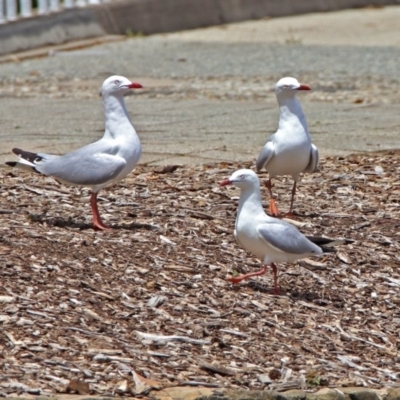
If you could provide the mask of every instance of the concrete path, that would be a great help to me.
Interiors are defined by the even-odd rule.
[[[297,16],[289,16],[280,18],[266,19],[262,21],[249,21],[204,29],[185,31],[167,35],[171,39],[176,39],[192,41],[233,43],[238,42],[293,44],[331,46],[400,46],[400,26],[399,22],[400,6],[388,6],[380,8],[373,8],[353,9],[327,13],[315,13]]]
[[[104,78],[115,73],[125,75],[146,85],[143,93],[127,97],[127,106],[143,143],[144,153],[142,162],[158,164],[183,163],[187,164],[225,160],[248,160],[256,157],[267,136],[275,131],[277,122],[277,107],[272,87],[280,77],[290,75],[310,85],[314,91],[300,94],[313,139],[324,155],[347,154],[353,152],[380,150],[400,147],[400,83],[398,65],[400,57],[400,25],[395,23],[400,19],[400,5],[378,9],[362,9],[249,22],[179,33],[131,39],[70,52],[54,51],[50,57],[0,65],[0,141],[0,162],[14,158],[9,150],[15,146],[36,150],[62,153],[94,140],[102,135],[103,128],[101,100],[97,93]]]

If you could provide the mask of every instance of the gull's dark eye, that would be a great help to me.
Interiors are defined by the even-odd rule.
[[[240,174],[240,179],[245,179],[246,177],[245,173],[244,175],[243,173],[241,176]]]
[[[289,89],[289,85],[283,85],[283,89]]]
[[[116,80],[115,79],[114,84],[119,85],[120,83],[120,81],[119,80]]]

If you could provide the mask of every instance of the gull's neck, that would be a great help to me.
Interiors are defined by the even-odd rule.
[[[103,102],[105,118],[105,136],[111,136],[113,139],[120,135],[125,136],[131,131],[136,134],[129,117],[125,104],[123,96],[105,95],[103,97]]]
[[[251,187],[243,188],[241,190],[238,209],[237,216],[238,214],[238,218],[242,212],[253,215],[257,214],[264,213],[262,206],[261,194],[259,186],[253,187],[249,186]]]
[[[292,125],[299,125],[303,128],[306,133],[308,133],[307,123],[299,101],[295,95],[290,96],[277,96],[279,107],[280,112],[279,125],[279,129],[283,129],[288,122]]]

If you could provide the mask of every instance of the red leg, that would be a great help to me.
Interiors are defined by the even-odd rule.
[[[293,214],[293,210],[294,198],[296,193],[296,189],[297,183],[295,180],[294,182],[291,193],[291,197],[290,208],[288,213],[284,214],[284,217],[288,217],[292,218],[296,216]]]
[[[280,291],[278,286],[277,269],[276,265],[273,263],[271,263],[271,267],[273,272],[274,278],[274,294],[278,295]]]
[[[270,198],[269,203],[269,214],[272,216],[278,217],[280,214],[279,210],[274,199],[272,192],[272,184],[271,179],[269,179],[266,184],[266,186],[268,190]]]
[[[279,209],[278,208],[274,199],[270,199],[269,202],[269,214],[274,217],[279,217],[280,215]]]
[[[293,212],[293,207],[294,199],[296,192],[297,181],[294,181],[293,188],[292,186],[291,200],[289,213],[292,214]]]
[[[111,229],[102,222],[98,209],[97,202],[97,193],[92,192],[91,194],[90,201],[93,217],[93,225],[95,229],[104,230],[109,230]]]
[[[246,274],[243,274],[236,277],[231,277],[226,279],[231,282],[236,284],[242,281],[243,280],[249,279],[251,277],[255,276],[259,276],[265,274],[267,270],[267,266],[265,265],[263,265],[262,269],[261,269],[258,271]]]
[[[229,281],[235,284],[239,283],[243,280],[249,279],[250,278],[254,276],[259,276],[265,274],[267,270],[268,265],[263,265],[262,269],[258,271],[246,274],[243,274],[236,277],[230,277],[226,279]],[[271,267],[274,277],[274,294],[276,295],[280,293],[279,287],[278,285],[277,268],[275,264],[271,262]]]

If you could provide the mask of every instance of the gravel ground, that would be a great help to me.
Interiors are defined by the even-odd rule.
[[[0,64],[0,97],[15,96],[38,96],[49,91],[64,96],[96,96],[80,90],[90,83],[98,88],[102,80],[112,74],[120,74],[135,78],[154,79],[168,88],[154,95],[159,97],[241,99],[250,99],[265,97],[266,92],[284,75],[293,76],[313,84],[313,93],[307,99],[351,103],[356,102],[385,104],[399,101],[400,79],[398,73],[398,60],[400,56],[399,27],[400,5],[381,8],[369,8],[254,21],[177,33],[133,38],[74,51],[52,52],[52,57]]]
[[[187,42],[158,37],[130,39],[83,50],[59,53],[53,57],[25,61],[19,64],[0,64],[0,95],[13,94],[13,86],[29,86],[25,89],[25,94],[39,95],[43,89],[51,87],[60,82],[66,82],[73,85],[74,80],[96,80],[98,87],[101,80],[115,73],[132,77],[142,77],[162,79],[171,79],[178,82],[170,94],[180,97],[190,95],[202,95],[233,98],[247,98],[260,95],[265,96],[265,91],[271,89],[275,82],[284,76],[296,76],[300,79],[312,81],[315,98],[325,100],[339,100],[355,99],[362,93],[363,97],[369,92],[368,101],[391,101],[399,98],[400,82],[398,71],[399,47],[322,46],[284,45],[255,43],[227,43]],[[17,91],[15,95],[25,95]]]
[[[139,167],[131,177],[101,193],[99,206],[106,222],[115,228],[110,232],[94,232],[90,226],[88,190],[58,186],[52,179],[15,171],[1,175],[0,222],[0,252],[3,267],[0,271],[0,319],[3,329],[0,334],[0,353],[4,357],[0,374],[0,394],[65,392],[72,389],[78,379],[89,385],[92,393],[104,395],[141,393],[132,373],[151,379],[160,387],[198,384],[237,388],[297,388],[305,385],[311,390],[324,386],[356,385],[378,387],[399,385],[400,274],[399,241],[399,151],[374,155],[322,159],[322,172],[305,177],[300,186],[296,204],[297,211],[303,215],[296,222],[305,234],[353,239],[354,243],[339,248],[336,254],[278,266],[282,295],[272,296],[272,278],[269,274],[236,286],[224,280],[227,275],[250,271],[259,267],[259,262],[239,248],[233,237],[238,191],[219,187],[217,183],[231,174],[240,165],[229,163],[211,164],[164,173],[162,168]],[[275,179],[278,203],[283,211],[288,207],[291,182]]]

